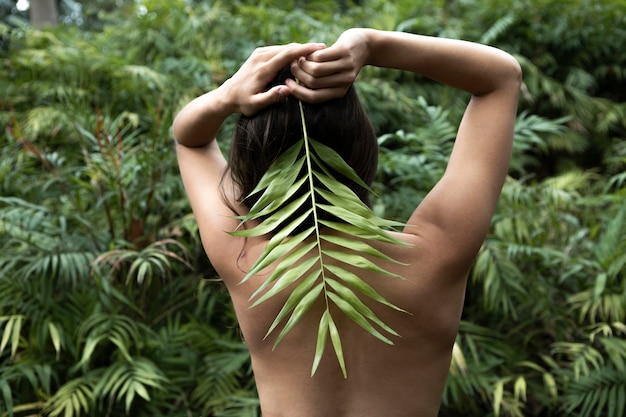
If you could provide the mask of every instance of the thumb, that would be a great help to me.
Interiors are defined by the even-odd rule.
[[[268,105],[275,103],[281,100],[281,99],[290,95],[290,89],[285,85],[279,85],[273,87],[267,91],[258,95],[258,98],[263,104]]]
[[[291,94],[290,89],[285,85],[278,85],[265,92],[255,94],[250,100],[246,107],[242,112],[244,115],[251,115],[272,104],[279,102],[283,98]]]
[[[270,92],[275,96],[276,100],[277,101],[289,95],[290,93],[289,88],[285,85],[279,85],[270,89],[268,92]]]

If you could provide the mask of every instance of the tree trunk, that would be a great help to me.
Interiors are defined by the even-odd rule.
[[[57,0],[30,0],[30,20],[33,27],[37,29],[42,29],[57,26],[59,15],[58,9]]]

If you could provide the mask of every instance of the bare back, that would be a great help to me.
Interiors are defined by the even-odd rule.
[[[344,379],[331,347],[327,348],[319,368],[312,378],[311,371],[317,336],[316,330],[324,307],[321,300],[272,351],[276,332],[263,341],[268,328],[282,307],[288,294],[273,298],[250,310],[248,298],[271,271],[271,267],[241,285],[241,279],[260,254],[266,243],[263,239],[245,241],[236,239],[222,253],[214,253],[215,266],[228,287],[246,343],[250,351],[264,417],[296,416],[301,417],[428,416],[437,416],[463,303],[467,267],[455,268],[441,258],[443,249],[417,235],[397,233],[397,237],[414,246],[406,247],[378,244],[383,252],[408,265],[404,266],[389,263],[381,266],[406,278],[402,280],[359,270],[358,274],[384,297],[408,312],[402,313],[373,302],[368,304],[382,320],[401,335],[391,346],[376,339],[340,312],[333,313],[344,348],[348,378]]]

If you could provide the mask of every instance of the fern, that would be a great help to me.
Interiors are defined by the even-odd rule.
[[[164,385],[168,383],[168,379],[154,362],[147,358],[137,357],[129,361],[118,362],[108,367],[93,389],[94,395],[100,397],[108,397],[117,401],[124,397],[124,404],[127,416],[136,397],[140,397],[149,403],[151,399],[150,391],[165,391]]]
[[[316,300],[323,298],[325,305],[318,328],[316,350],[311,372],[313,376],[322,357],[329,336],[345,378],[347,374],[340,336],[330,309],[331,303],[368,332],[385,343],[393,344],[392,340],[378,330],[374,324],[390,335],[399,336],[394,330],[380,320],[361,300],[353,290],[398,311],[404,311],[383,298],[368,284],[355,274],[336,264],[326,263],[331,259],[363,269],[402,279],[402,277],[381,268],[367,257],[371,257],[399,263],[374,248],[367,241],[377,241],[403,245],[407,244],[391,236],[384,229],[401,226],[401,223],[382,219],[374,214],[351,189],[334,178],[333,171],[369,190],[370,189],[334,150],[308,137],[302,103],[299,103],[303,129],[303,138],[277,158],[250,195],[264,191],[247,215],[238,217],[243,223],[263,218],[261,223],[250,229],[233,231],[232,235],[246,237],[273,234],[266,248],[244,278],[244,282],[269,265],[278,262],[273,272],[250,298],[253,307],[274,296],[289,286],[298,283],[268,330],[266,337],[282,322],[287,321],[274,343],[274,348],[309,310]],[[312,226],[287,239],[311,215],[314,221]],[[359,253],[338,251],[325,248],[324,241]],[[323,211],[342,219],[345,223],[321,219]],[[308,191],[291,202],[286,201],[303,186]],[[339,231],[345,237],[328,234],[327,230]],[[304,176],[299,175],[304,167]],[[290,221],[297,214],[297,219]]]
[[[55,417],[62,415],[65,417],[77,417],[84,414],[89,414],[94,407],[94,381],[84,377],[80,377],[70,380],[64,383],[52,397],[48,399],[44,408],[48,416]]]
[[[500,35],[504,33],[515,23],[516,23],[517,17],[514,13],[510,13],[502,17],[491,26],[482,36],[479,43],[489,44],[497,40]]]
[[[610,365],[601,368],[573,382],[568,394],[565,398],[564,404],[564,408],[567,415],[578,416],[589,416],[624,417],[626,414],[626,378],[623,372],[616,369]]]

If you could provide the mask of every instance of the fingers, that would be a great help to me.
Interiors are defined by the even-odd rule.
[[[300,57],[290,65],[292,74],[306,86],[314,89],[327,88],[342,88],[353,83],[355,81],[362,66],[359,55],[349,48],[334,45],[329,48],[322,49],[315,51],[304,57]]]
[[[284,97],[290,94],[288,87],[284,85],[279,85],[274,87],[263,93],[255,95],[254,100],[257,106],[264,107],[271,104],[275,103],[279,101]]]
[[[292,43],[292,44],[270,47],[260,48],[255,51],[256,58],[266,63],[266,70],[270,72],[277,72],[294,61],[301,57],[309,56],[314,52],[319,50],[325,48],[325,45],[320,43],[312,43],[302,44]]]
[[[311,103],[317,103],[344,96],[346,92],[358,74],[359,66],[354,63],[350,55],[337,50],[322,54],[325,50],[325,45],[317,43],[299,44],[293,44],[257,48],[236,74],[232,77],[231,92],[237,103],[239,111],[247,115],[254,114],[259,110],[278,101],[284,96],[293,95],[300,100]],[[290,63],[293,76],[300,81],[300,85],[293,80],[287,80],[285,84],[265,91],[266,86],[276,75],[280,71]]]
[[[308,55],[307,58],[308,61],[317,62],[324,62],[335,61],[340,59],[346,56],[346,52],[344,48],[342,48],[335,46],[331,46],[331,47],[316,51]]]
[[[308,87],[313,89],[337,87],[340,87],[352,84],[355,80],[358,74],[358,72],[352,68],[346,68],[334,66],[323,68],[310,68],[306,71],[304,65],[295,62],[291,67],[291,71],[295,78],[299,80],[303,84]]]
[[[298,84],[295,80],[288,79],[286,82],[286,86],[290,95],[292,95],[302,101],[310,103],[318,103],[337,98],[343,97],[351,85],[338,85],[326,88],[312,89],[302,84]]]
[[[252,95],[245,104],[241,106],[240,112],[246,116],[250,116],[262,109],[279,101],[284,97],[290,94],[289,88],[283,84],[272,88],[264,92]]]

